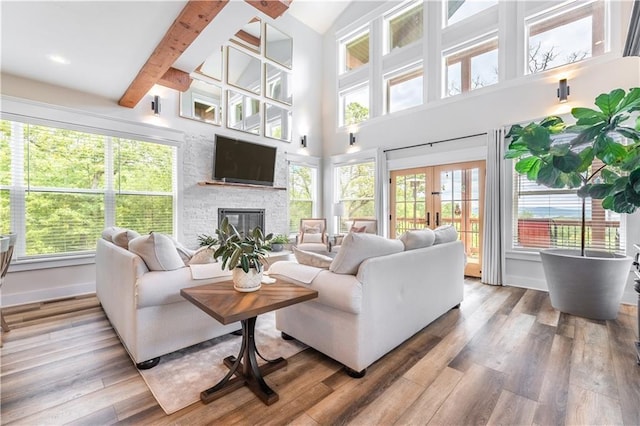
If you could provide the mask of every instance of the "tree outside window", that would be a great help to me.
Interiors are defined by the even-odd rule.
[[[351,223],[350,219],[357,218],[376,218],[375,209],[375,162],[364,162],[362,163],[345,165],[336,167],[336,174],[338,201],[344,203],[345,216],[340,217],[339,232],[347,232]]]
[[[358,88],[349,90],[341,93],[340,96],[340,100],[342,112],[340,126],[346,126],[356,124],[365,121],[369,118],[369,88],[367,84]]]
[[[446,71],[446,81],[445,96],[452,96],[479,88],[498,83],[498,42],[495,38],[462,50],[458,50],[445,55]]]
[[[299,164],[291,163],[289,167],[289,186],[288,190],[289,196],[289,233],[298,233],[301,218],[312,218],[314,214],[315,195],[316,191],[317,168]]]

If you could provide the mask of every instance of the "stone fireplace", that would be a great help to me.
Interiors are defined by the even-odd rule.
[[[265,209],[260,209],[218,208],[218,223],[219,225],[226,216],[229,222],[234,225],[239,232],[245,235],[251,230],[259,226],[264,232],[265,226],[264,220],[265,216]]]

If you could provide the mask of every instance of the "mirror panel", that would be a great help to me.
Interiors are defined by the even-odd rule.
[[[227,119],[227,126],[228,128],[242,131],[258,135],[260,134],[260,101],[256,98],[233,91],[228,89],[227,94],[228,98]]]
[[[190,88],[186,91],[180,94],[180,116],[183,117],[217,125],[221,125],[222,115],[222,90],[219,86],[202,81],[193,79]]]
[[[222,82],[222,70],[223,54],[223,50],[222,45],[219,51],[212,53],[200,66],[196,68],[195,72],[215,79]]]
[[[260,94],[261,90],[261,60],[230,46],[228,47],[227,76],[227,83],[254,93]]]
[[[292,45],[293,43],[292,38],[269,24],[266,24],[266,47],[265,56],[270,59],[290,69],[292,68]]]
[[[261,53],[261,20],[255,16],[251,21],[246,24],[229,40],[257,53]]]
[[[291,111],[276,105],[265,103],[265,136],[271,138],[289,142],[291,141],[291,130],[292,116]]]
[[[265,64],[266,84],[266,92],[265,96],[271,99],[282,102],[291,106],[292,100],[292,82],[291,73],[270,64]]]

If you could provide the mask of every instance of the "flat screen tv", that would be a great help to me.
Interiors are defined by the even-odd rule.
[[[273,147],[230,138],[216,134],[214,156],[213,179],[225,182],[252,184],[268,186],[273,186],[276,155],[277,148]]]

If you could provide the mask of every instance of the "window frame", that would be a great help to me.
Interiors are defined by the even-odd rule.
[[[371,33],[372,33],[369,22],[338,40],[339,70],[338,74],[341,75],[361,69],[368,66],[371,62]],[[368,44],[367,49],[368,51],[367,62],[353,68],[348,68],[347,65],[347,45],[360,39],[365,37],[365,34],[368,39],[367,44]]]
[[[459,95],[496,84],[500,83],[500,76],[498,68],[498,82],[489,85],[476,88],[472,88],[472,74],[473,76],[472,59],[483,54],[495,51],[500,55],[500,50],[498,34],[493,32],[480,38],[475,39],[469,42],[446,50],[442,52],[443,85],[442,90],[442,99]],[[461,82],[460,93],[449,95],[448,84],[449,83],[448,68],[456,64],[460,64],[460,80]],[[499,67],[499,58],[496,65]]]
[[[361,200],[359,199],[372,201],[374,216],[372,217],[358,215],[357,218],[365,218],[378,219],[378,195],[377,186],[378,178],[376,158],[366,158],[362,157],[351,161],[334,163],[332,166],[333,185],[334,185],[333,191],[334,197],[333,204],[342,203],[346,201]],[[345,167],[351,167],[363,164],[368,164],[372,164],[373,192],[372,190],[373,196],[370,198],[357,198],[346,199],[343,195],[340,187],[339,170]],[[337,234],[348,232],[348,228],[342,228],[340,223],[336,222],[337,226],[334,227]],[[345,215],[340,218],[345,217],[352,218],[346,215],[346,210]],[[336,216],[331,219],[338,220]]]
[[[103,138],[105,146],[104,167],[106,177],[101,189],[31,186],[24,174],[25,160],[24,155],[25,145],[28,141],[21,130],[19,140],[11,138],[10,143],[11,158],[10,169],[12,179],[9,185],[1,185],[0,189],[8,190],[10,199],[10,229],[18,234],[12,265],[17,270],[39,269],[45,267],[91,263],[96,250],[89,250],[31,255],[26,255],[26,197],[28,193],[77,194],[102,194],[104,211],[102,227],[115,226],[117,204],[115,199],[119,195],[131,195],[172,196],[172,235],[176,236],[179,220],[178,182],[180,157],[179,140],[171,138],[167,139],[162,137],[154,138],[135,133],[131,133],[86,125],[78,125],[65,121],[40,118],[14,113],[3,113],[0,119],[10,122],[15,127],[38,126],[84,133]],[[113,140],[117,138],[168,146],[172,148],[172,192],[127,190],[117,189],[112,175],[115,161]],[[92,122],[94,117],[86,117],[88,122]]]
[[[357,126],[362,124],[366,122],[371,119],[371,98],[370,85],[368,81],[352,86],[338,92],[338,102],[339,106],[338,111],[339,116],[338,119],[338,127],[340,128],[352,126]],[[368,111],[368,115],[366,119],[363,120],[356,123],[346,123],[346,110],[347,106],[344,101],[344,98],[348,95],[362,90],[367,92],[368,103],[367,107]]]
[[[425,82],[424,73],[424,67],[422,61],[395,70],[385,74],[383,77],[384,109],[384,114],[391,114],[424,105],[424,86]],[[420,95],[421,95],[422,100],[419,104],[413,105],[393,111],[391,111],[391,88],[394,86],[389,84],[396,79],[398,84],[412,80],[417,77],[422,77],[422,86]]]
[[[295,201],[302,201],[304,202],[311,201],[312,205],[312,217],[319,217],[319,202],[320,164],[320,160],[315,158],[311,159],[307,159],[292,155],[289,154],[287,170],[287,189],[289,194],[291,194],[291,167],[304,167],[312,170],[311,195],[311,199],[309,200],[304,199],[294,200]],[[289,235],[292,236],[298,233],[299,229],[299,223],[297,224],[292,223],[290,207],[291,199],[288,194],[287,201],[287,213],[289,217]]]
[[[407,48],[412,45],[422,42],[424,38],[424,11],[425,13],[424,4],[426,3],[419,0],[410,0],[394,9],[393,9],[385,14],[382,19],[383,23],[383,50],[382,54],[383,56],[398,50]],[[390,27],[391,21],[406,13],[419,8],[421,8],[422,20],[421,36],[417,39],[403,46],[394,49],[391,45],[392,40]]]

